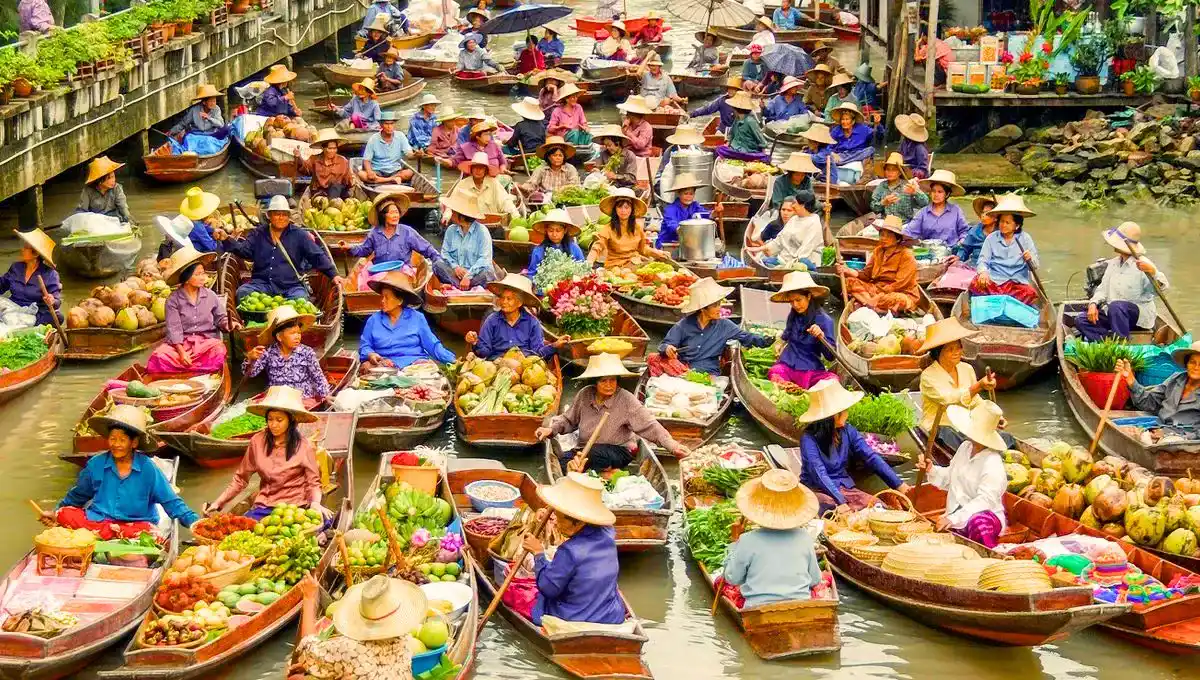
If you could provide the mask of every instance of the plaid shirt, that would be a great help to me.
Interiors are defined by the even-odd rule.
[[[577,169],[572,165],[565,163],[557,170],[552,170],[547,164],[537,168],[530,177],[529,183],[539,190],[545,192],[552,192],[563,187],[580,185],[580,178]]]
[[[895,185],[890,185],[886,180],[874,188],[871,199],[871,208],[874,212],[881,213],[885,216],[894,215],[906,223],[912,220],[919,209],[928,205],[929,201],[928,195],[919,190],[910,195],[903,190],[907,183],[903,180],[898,180]],[[882,202],[887,195],[896,195],[899,200],[885,207]]]

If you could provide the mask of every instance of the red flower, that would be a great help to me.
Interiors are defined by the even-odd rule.
[[[1032,54],[1028,52],[1025,52],[1020,55],[1019,61],[1023,64],[1028,63],[1032,58]]]
[[[1013,54],[1007,51],[1004,51],[1000,59],[1001,63],[1008,64],[1012,63],[1014,60]]]
[[[1044,42],[1042,45],[1042,50],[1045,54],[1049,55],[1052,50],[1052,45],[1048,42]]]

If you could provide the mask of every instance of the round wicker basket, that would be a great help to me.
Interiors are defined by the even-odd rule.
[[[919,518],[910,500],[904,495],[890,489],[885,489],[873,497],[878,501],[885,494],[890,494],[902,499],[902,503],[907,506],[908,510],[880,509],[872,509],[868,516],[869,525],[872,533],[883,539],[890,539],[895,537],[898,527],[903,524],[911,522]]]
[[[876,566],[880,566],[895,547],[895,545],[856,545],[850,546],[846,549],[852,556],[860,560]]]
[[[908,578],[923,579],[927,570],[932,567],[956,560],[966,559],[957,545],[918,542],[914,543],[904,543],[893,547],[880,566],[883,570]]]
[[[926,570],[924,578],[929,581],[947,586],[972,589],[977,589],[979,576],[985,568],[1002,561],[994,558],[982,558],[977,560],[953,560],[933,566]]]
[[[877,544],[880,539],[874,535],[846,530],[842,530],[832,534],[827,534],[827,540],[838,548],[849,551],[851,547],[871,546]]]
[[[928,521],[920,520],[913,520],[915,521],[906,522],[895,527],[895,540],[898,542],[907,542],[911,540],[913,536],[923,533],[931,533],[935,531],[934,525]]]
[[[1008,593],[1017,593],[1026,594],[1044,592],[1052,590],[1053,586],[1048,574],[1042,566],[1034,562],[1025,560],[1010,560],[987,566],[979,575],[978,588]]]
[[[916,542],[951,544],[957,543],[957,539],[954,534],[943,532],[922,532],[910,534],[905,542],[911,543]]]

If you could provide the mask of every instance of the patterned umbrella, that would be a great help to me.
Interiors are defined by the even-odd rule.
[[[814,63],[811,57],[803,48],[791,44],[777,43],[764,48],[762,59],[769,71],[780,73],[785,76],[801,76],[814,67]]]
[[[479,32],[491,35],[528,31],[573,13],[571,8],[559,5],[521,5],[499,14],[488,21],[479,28]]]
[[[705,26],[741,26],[754,21],[757,17],[754,11],[734,0],[673,0],[667,4],[667,9],[674,15],[683,20]]]

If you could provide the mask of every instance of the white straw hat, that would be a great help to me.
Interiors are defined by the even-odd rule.
[[[511,109],[523,118],[531,120],[540,121],[544,119],[545,115],[537,99],[530,97],[525,97],[521,100],[510,105]]]
[[[614,513],[603,504],[602,497],[604,483],[598,478],[575,472],[569,472],[551,485],[539,485],[537,492],[540,498],[553,509],[583,523],[600,526],[612,526],[616,520]]]
[[[979,331],[965,328],[955,317],[950,317],[938,321],[926,328],[926,335],[925,340],[915,354],[923,354],[932,349],[957,341],[977,335]]]
[[[797,475],[790,470],[774,469],[746,482],[736,492],[735,502],[742,515],[752,523],[768,529],[785,530],[801,527],[817,516],[819,509],[819,501],[813,492],[799,483]]]
[[[847,410],[857,403],[866,395],[862,392],[853,392],[846,389],[835,379],[827,379],[819,382],[808,391],[810,401],[808,410],[796,419],[798,423],[813,423],[833,416]]]
[[[304,408],[302,392],[294,387],[284,385],[270,386],[261,400],[250,405],[245,409],[251,413],[265,417],[270,410],[288,412],[298,423],[308,423],[315,422],[319,418]]]
[[[589,356],[586,369],[575,380],[580,380],[610,377],[635,377],[640,374],[628,370],[624,365],[618,355],[609,353],[601,353]]]
[[[961,185],[957,183],[957,178],[955,173],[949,170],[943,169],[936,169],[928,178],[920,180],[919,184],[924,192],[928,193],[934,184],[939,184],[949,188],[952,196],[960,196],[964,195],[965,191]]]
[[[110,409],[107,414],[94,416],[87,421],[89,427],[103,436],[107,436],[112,427],[117,426],[134,431],[140,436],[144,437],[146,433],[147,421],[146,413],[139,407],[129,404],[117,404]]]
[[[769,297],[772,302],[788,302],[788,293],[800,291],[808,292],[812,297],[817,298],[823,297],[829,293],[829,288],[816,283],[807,271],[792,271],[785,275],[780,290]]]
[[[270,344],[277,329],[290,321],[299,320],[302,332],[312,326],[315,321],[315,316],[308,314],[299,314],[292,304],[286,304],[275,308],[270,311],[265,325],[258,335],[259,344],[266,346]]]
[[[420,587],[406,580],[392,578],[379,574],[364,582],[349,587],[331,618],[337,632],[349,638],[359,641],[375,641],[399,638],[407,635],[421,624],[425,617],[428,606],[427,596]]]
[[[1115,227],[1105,231],[1103,237],[1107,243],[1119,252],[1132,255],[1141,255],[1145,253],[1145,248],[1141,243],[1141,226],[1131,221],[1126,221]]]
[[[969,410],[959,405],[951,405],[947,408],[946,413],[954,429],[973,441],[995,451],[1003,451],[1008,447],[998,432],[998,428],[1003,415],[1000,407],[993,402],[985,400]]]
[[[525,307],[540,307],[540,299],[534,294],[530,279],[519,274],[507,273],[502,280],[488,283],[485,288],[498,297],[506,288],[518,294]]]
[[[689,302],[680,309],[681,314],[687,315],[695,313],[715,303],[722,301],[734,292],[734,288],[721,286],[712,277],[704,277],[693,283],[688,287]]]
[[[997,205],[987,212],[988,215],[1012,214],[1021,215],[1027,217],[1035,216],[1037,214],[1027,207],[1022,197],[1016,194],[1009,193],[999,197]]]

